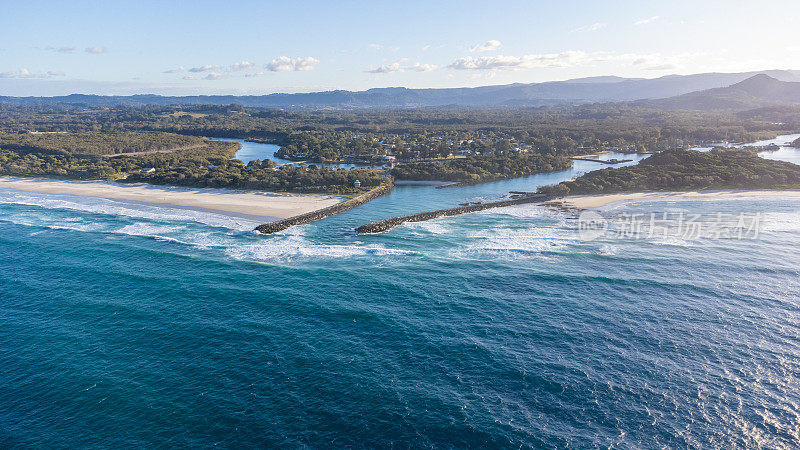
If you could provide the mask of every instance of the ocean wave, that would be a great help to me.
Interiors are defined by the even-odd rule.
[[[479,231],[468,236],[467,252],[501,252],[523,254],[537,254],[548,253],[565,250],[568,246],[578,243],[577,236],[573,230],[559,226],[537,226],[521,228],[498,228]]]
[[[472,213],[478,215],[502,215],[523,218],[545,218],[549,219],[567,217],[564,213],[558,210],[540,205],[532,204],[523,204],[489,209]]]
[[[356,244],[346,245],[315,242],[309,239],[302,228],[294,228],[281,233],[262,238],[258,242],[242,244],[238,243],[228,246],[225,251],[228,256],[240,260],[266,262],[283,262],[298,259],[321,258],[350,258],[364,256],[386,256],[397,255],[401,256],[416,255],[417,253],[412,251],[388,248],[378,244],[362,245]]]
[[[765,232],[791,232],[800,231],[800,212],[794,211],[792,212],[778,212],[762,213],[760,216],[760,231]]]
[[[53,210],[65,210],[78,211],[86,213],[129,217],[134,218],[164,221],[187,222],[195,222],[215,227],[226,228],[243,231],[252,229],[259,224],[256,221],[209,212],[188,209],[137,203],[133,202],[92,197],[87,197],[64,194],[56,194],[34,193],[11,190],[0,190],[0,204],[13,204],[38,207]]]
[[[411,230],[425,232],[423,233],[414,233],[419,236],[420,236],[426,233],[431,234],[440,235],[449,233],[453,231],[453,228],[449,228],[446,224],[438,220],[430,220],[432,221],[414,222],[405,222],[402,226]]]

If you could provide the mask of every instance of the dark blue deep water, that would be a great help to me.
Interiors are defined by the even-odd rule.
[[[752,239],[603,238],[588,242],[579,240],[573,215],[533,205],[504,208],[403,226],[376,236],[359,236],[350,231],[357,225],[391,215],[448,206],[467,199],[493,198],[510,190],[531,190],[572,173],[546,175],[465,188],[397,187],[393,193],[350,212],[269,237],[250,233],[253,224],[243,219],[124,202],[0,190],[0,447],[303,447],[614,447],[793,448],[800,443],[800,199],[762,198],[703,201],[655,200],[605,207],[606,215],[672,210],[761,214],[762,231]],[[578,163],[575,171],[591,170],[596,163]]]

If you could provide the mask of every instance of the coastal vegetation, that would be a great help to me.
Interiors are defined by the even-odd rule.
[[[668,150],[649,157],[637,165],[620,168],[610,168],[587,173],[574,180],[540,188],[538,192],[551,196],[653,191],[677,191],[705,189],[800,189],[800,166],[788,162],[764,159],[759,157],[753,152],[745,150],[732,150],[704,152],[681,150]]]
[[[161,132],[137,131],[108,133],[108,148],[103,145],[106,134],[97,132],[0,134],[0,175],[48,177],[85,180],[100,179],[195,187],[216,187],[310,193],[331,193],[345,195],[354,195],[387,182],[387,178],[375,171],[320,168],[313,166],[288,166],[277,168],[272,160],[253,160],[246,165],[233,158],[240,144]],[[128,150],[137,154],[127,155],[119,150]],[[158,151],[164,149],[174,149],[169,152]]]
[[[608,104],[531,108],[482,109],[472,108],[328,110],[292,110],[246,108],[240,105],[104,106],[68,104],[0,104],[0,174],[86,179],[111,179],[199,187],[222,187],[354,195],[390,181],[382,172],[361,169],[347,170],[316,167],[321,163],[359,163],[387,166],[392,177],[404,180],[433,180],[476,183],[567,169],[570,157],[603,151],[650,152],[730,141],[737,142],[768,138],[800,128],[800,122],[784,109],[761,109],[751,114],[727,112],[665,111],[624,104]],[[308,164],[276,167],[272,161],[254,161],[246,165],[233,159],[239,144],[209,140],[201,136],[230,137],[280,144],[279,157]]]
[[[235,159],[211,167],[193,165],[161,168],[151,172],[139,172],[130,174],[125,181],[132,182],[144,182],[155,184],[195,187],[229,188],[307,193],[328,193],[344,195],[356,195],[383,184],[390,183],[390,179],[373,170],[355,169],[333,169],[325,167],[288,165],[276,168],[273,161],[252,161],[246,165]]]
[[[0,148],[13,149],[34,152],[56,154],[96,155],[118,155],[128,153],[160,152],[205,146],[206,142],[203,138],[170,133],[146,131],[126,131],[98,132],[94,131],[73,133],[63,132],[52,132],[48,133],[34,132],[0,133]]]
[[[792,147],[796,148],[800,148],[800,138],[799,138],[795,140],[789,145]]]
[[[406,163],[398,165],[392,169],[391,173],[396,179],[429,181],[431,180],[467,183],[477,183],[526,176],[538,173],[566,170],[571,166],[572,162],[568,157],[548,154],[532,153],[522,154],[497,154],[470,156],[465,158],[449,159],[441,161],[430,161]]]
[[[282,145],[279,157],[314,162],[330,162],[354,158],[373,160],[377,157],[392,156],[398,161],[469,154],[482,154],[519,148],[544,153],[575,155],[610,149],[626,151],[654,151],[726,141],[733,142],[755,141],[800,129],[798,109],[763,108],[735,113],[722,111],[667,111],[624,104],[601,104],[574,106],[527,108],[475,108],[298,110],[244,108],[240,105],[160,106],[122,106],[103,108],[77,104],[33,105],[0,104],[0,131],[16,132],[35,131],[83,132],[156,131],[196,136],[235,137]]]

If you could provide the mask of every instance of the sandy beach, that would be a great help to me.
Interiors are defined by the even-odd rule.
[[[100,181],[68,181],[45,179],[6,177],[0,177],[0,189],[14,189],[23,191],[56,194],[64,194],[141,202],[169,206],[261,217],[286,218],[331,206],[344,200],[340,197],[325,195],[280,194],[266,192],[242,191],[223,189],[174,187],[149,185],[144,183],[128,184]]]
[[[677,191],[651,192],[572,196],[556,199],[547,203],[556,206],[573,209],[584,209],[601,207],[618,202],[625,202],[642,200],[673,199],[677,201],[686,200],[711,200],[723,198],[783,197],[789,197],[800,198],[800,190],[709,190],[705,191]]]

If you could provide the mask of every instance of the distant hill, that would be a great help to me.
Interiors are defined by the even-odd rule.
[[[746,110],[768,106],[800,104],[800,82],[781,81],[766,74],[758,74],[730,86],[693,92],[665,99],[634,102],[640,105],[666,109],[721,110]]]
[[[248,96],[219,95],[207,96],[165,96],[155,95],[103,96],[82,94],[54,97],[0,97],[0,103],[35,104],[62,102],[95,106],[134,105],[212,104],[217,105],[236,103],[251,107],[355,108],[364,107],[391,108],[461,106],[537,106],[632,101],[643,99],[660,99],[682,95],[696,91],[720,88],[741,82],[761,72],[742,73],[711,73],[688,75],[671,75],[653,79],[623,78],[610,76],[582,78],[570,80],[538,83],[501,85],[470,88],[412,89],[400,87],[371,89],[364,91],[352,91],[340,90],[323,92]],[[776,71],[763,72],[771,77],[788,82],[800,82],[800,71]]]

